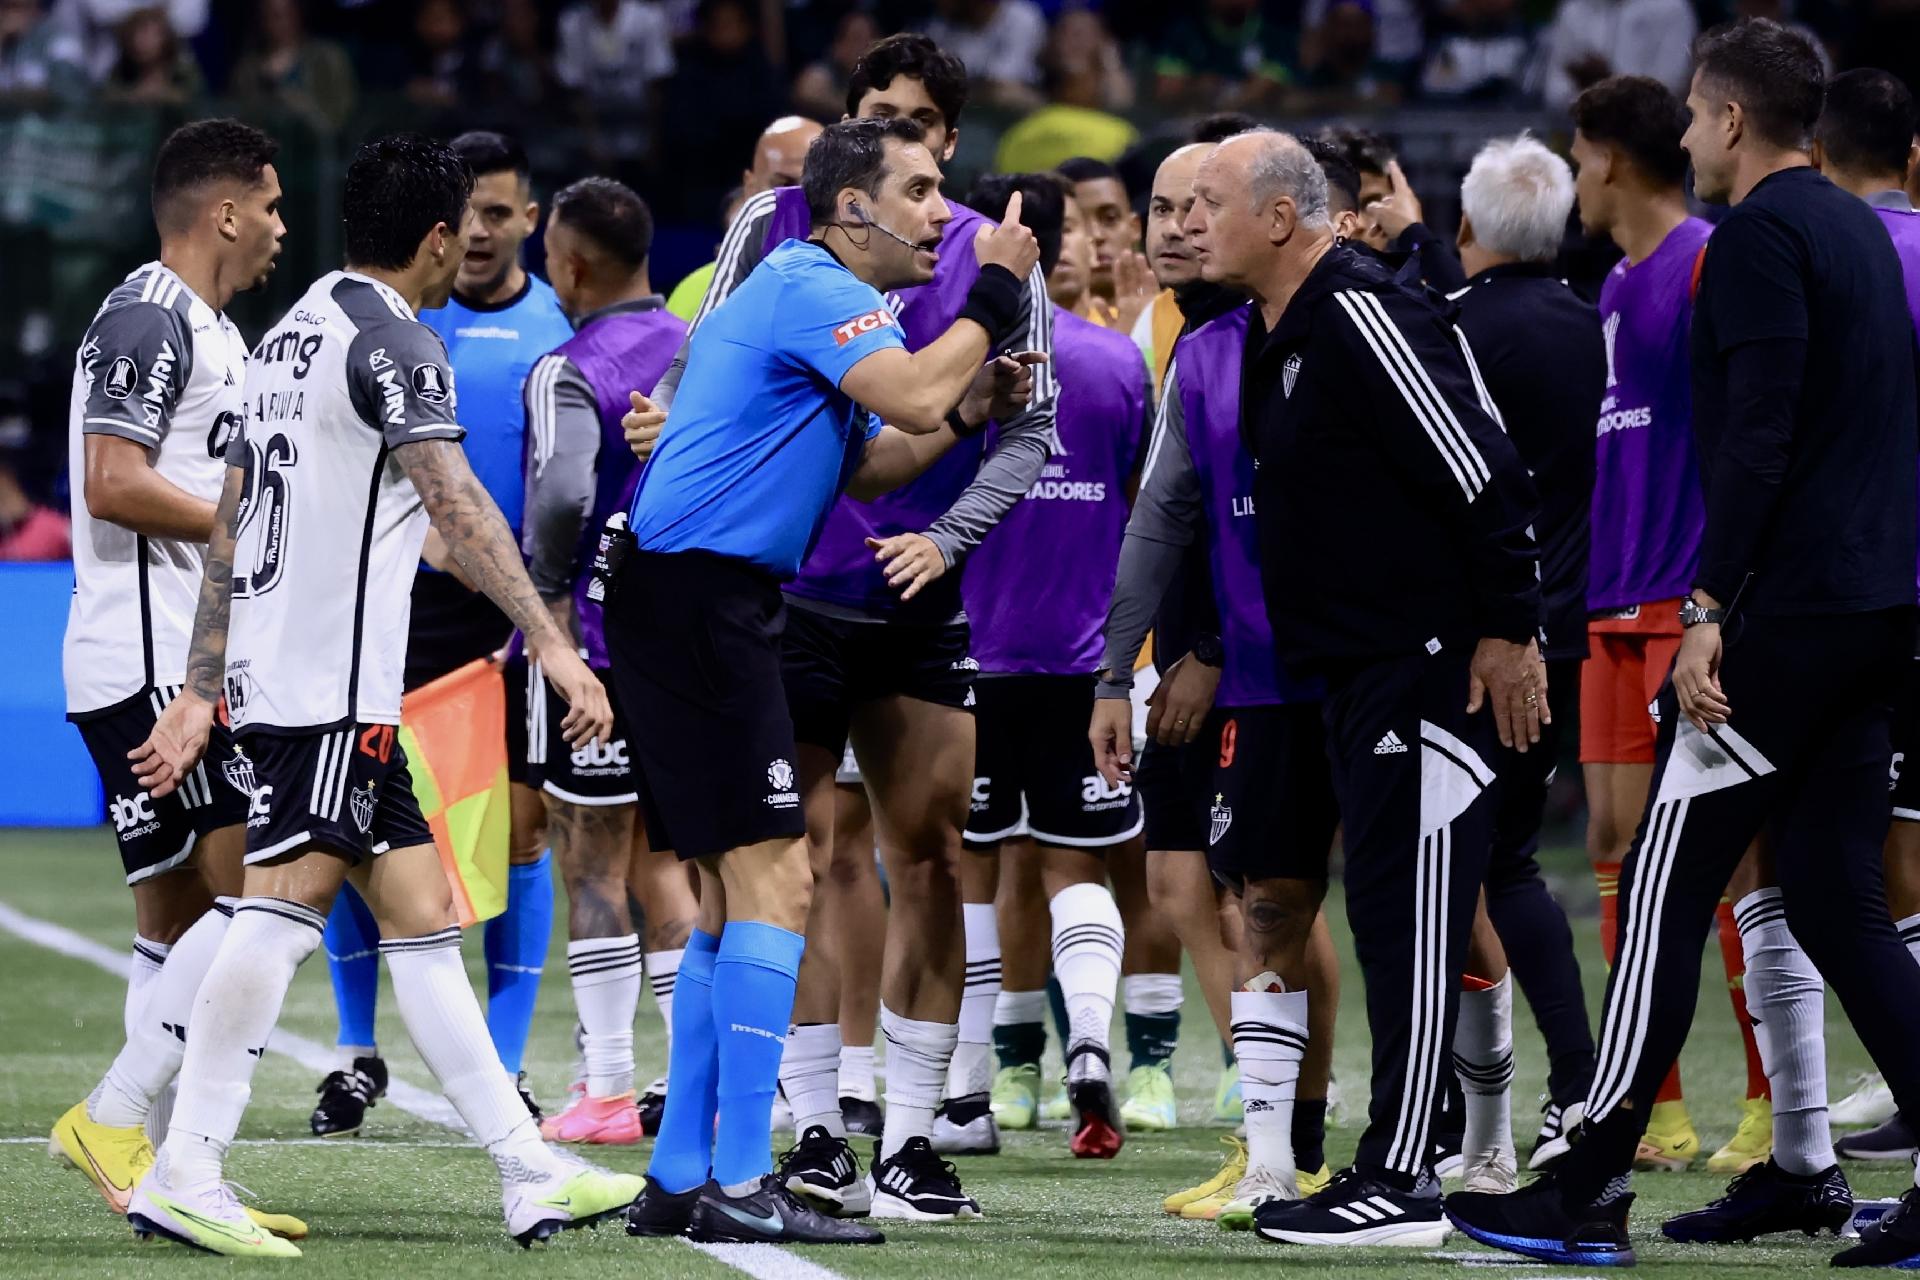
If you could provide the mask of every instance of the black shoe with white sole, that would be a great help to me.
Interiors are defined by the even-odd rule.
[[[1865,1131],[1846,1135],[1835,1142],[1835,1151],[1842,1159],[1889,1163],[1911,1162],[1920,1148],[1920,1140],[1901,1115],[1897,1113],[1880,1125]]]
[[[1336,1174],[1325,1188],[1304,1200],[1270,1200],[1254,1211],[1254,1231],[1265,1239],[1285,1243],[1328,1246],[1372,1246],[1435,1247],[1443,1243],[1450,1229],[1443,1208],[1438,1180],[1424,1173],[1412,1189],[1403,1189],[1391,1175],[1351,1167]]]
[[[842,1095],[840,1103],[843,1118],[848,1134],[876,1138],[882,1137],[884,1125],[884,1113],[878,1101]]]
[[[649,1180],[645,1189],[627,1210],[627,1234],[638,1237],[676,1237],[685,1235],[690,1225],[694,1208],[704,1188],[697,1186],[681,1193],[670,1193],[661,1188],[658,1183]]]
[[[1543,1119],[1526,1166],[1530,1171],[1543,1172],[1551,1168],[1570,1151],[1584,1115],[1584,1101],[1577,1101],[1565,1106],[1549,1101],[1543,1108]]]
[[[366,1111],[386,1092],[389,1079],[388,1068],[381,1057],[356,1057],[349,1069],[335,1071],[326,1076],[316,1090],[322,1096],[310,1118],[311,1131],[318,1137],[346,1136],[357,1132],[363,1124]]]
[[[701,1191],[688,1230],[689,1239],[707,1243],[822,1244],[883,1244],[884,1234],[862,1224],[829,1217],[787,1189],[780,1173],[769,1173],[746,1194],[734,1196],[710,1180]]]
[[[820,1212],[839,1218],[866,1217],[871,1209],[873,1196],[847,1138],[832,1136],[823,1126],[810,1126],[797,1144],[778,1157],[777,1169],[783,1184],[788,1190],[812,1203]]]
[[[873,1216],[918,1221],[948,1221],[980,1219],[984,1216],[977,1201],[963,1191],[955,1166],[935,1153],[926,1137],[912,1137],[893,1157],[883,1160],[876,1159],[871,1179]]]

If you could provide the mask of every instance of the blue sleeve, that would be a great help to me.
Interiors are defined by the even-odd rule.
[[[865,436],[870,441],[878,436],[885,425],[879,415],[869,412]]]
[[[791,276],[776,312],[776,337],[783,356],[821,375],[837,387],[852,367],[878,350],[905,347],[901,327],[878,292],[841,267],[823,262]]]

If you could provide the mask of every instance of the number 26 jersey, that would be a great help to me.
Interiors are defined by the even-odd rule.
[[[452,373],[442,341],[391,287],[352,272],[333,272],[317,281],[255,349],[247,365],[242,446],[228,448],[227,462],[243,470],[245,485],[235,555],[225,693],[236,732],[306,733],[353,724],[398,724],[412,585],[428,523],[423,504],[394,451],[416,442],[461,439]]]

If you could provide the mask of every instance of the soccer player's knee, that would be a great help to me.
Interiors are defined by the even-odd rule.
[[[1270,881],[1250,881],[1246,887],[1243,914],[1248,950],[1256,956],[1272,959],[1285,958],[1296,960],[1303,958],[1318,906],[1317,901],[1309,891]]]

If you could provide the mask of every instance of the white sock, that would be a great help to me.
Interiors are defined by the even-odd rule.
[[[1047,992],[1043,989],[1032,991],[1008,991],[1003,988],[996,998],[992,1024],[997,1027],[1045,1022],[1048,1010]]]
[[[145,938],[136,932],[133,942],[128,982],[123,1004],[123,1028],[125,1037],[131,1040],[146,1005],[153,982],[158,978],[171,950],[171,946]]]
[[[1903,942],[1918,964],[1920,961],[1920,914],[1914,914],[1897,921],[1896,928]]]
[[[640,995],[642,968],[639,937],[634,934],[571,941],[567,948],[568,967],[580,1023],[584,1030],[583,1050],[587,1066],[587,1092],[590,1097],[607,1098],[633,1091],[635,1070],[633,1028]]]
[[[1001,990],[1001,958],[995,906],[990,903],[963,904],[966,974],[958,1025],[959,1038],[950,1065],[946,1092],[950,1099],[987,1092],[992,1086],[992,1033],[997,999]]]
[[[673,999],[677,976],[684,954],[684,948],[644,953],[644,971],[663,1022],[669,1049],[671,1042],[672,1014]]]
[[[1163,1016],[1178,1012],[1183,1008],[1184,990],[1181,975],[1177,973],[1160,974],[1159,973],[1126,975],[1122,981],[1124,1005],[1127,1012],[1142,1016]]]
[[[803,1136],[810,1127],[819,1126],[835,1137],[847,1136],[839,1101],[839,1080],[842,1057],[841,1031],[837,1023],[795,1025],[789,1030],[779,1068],[779,1083],[792,1113],[794,1133]]]
[[[841,1097],[871,1102],[877,1100],[874,1047],[870,1045],[843,1045],[840,1054],[838,1073],[838,1089]]]
[[[1464,1097],[1465,1129],[1462,1148],[1469,1161],[1499,1153],[1514,1156],[1510,1106],[1513,1075],[1512,980],[1510,972],[1489,988],[1461,991],[1453,1048],[1453,1064]]]
[[[180,1069],[181,1089],[165,1148],[169,1158],[169,1177],[176,1185],[193,1186],[220,1180],[223,1158],[249,1102],[252,1076],[278,1018],[297,968],[320,946],[325,916],[303,905],[271,897],[242,898],[200,986],[191,1017],[192,1030]]]
[[[1118,908],[1110,891],[1103,885],[1086,883],[1071,885],[1054,895],[1050,902],[1054,969],[1065,999],[1071,1043],[1066,1048],[1069,1082],[1107,1078],[1110,1074],[1108,1051],[1116,990],[1119,982],[1124,944],[1124,929]],[[1083,1046],[1099,1052],[1081,1052]]]
[[[412,1041],[450,1102],[505,1175],[517,1161],[543,1172],[554,1164],[521,1097],[510,1083],[491,1040],[461,956],[459,928],[450,926],[438,932],[414,938],[382,939],[379,945],[392,977],[397,1005]]]
[[[887,1049],[886,1106],[880,1159],[892,1158],[912,1137],[929,1137],[958,1036],[958,1025],[908,1019],[895,1013],[882,1004],[880,1022]]]
[[[1828,1120],[1824,1051],[1824,984],[1815,966],[1790,934],[1780,889],[1767,887],[1747,895],[1734,905],[1746,967],[1744,987],[1756,1042],[1772,1092],[1774,1160],[1786,1171],[1801,1176],[1820,1172],[1836,1164]]]
[[[1299,1073],[1308,1038],[1308,993],[1236,990],[1230,996],[1231,1031],[1241,1080],[1247,1135],[1249,1169],[1265,1168],[1287,1183],[1297,1175],[1291,1140],[1291,1118]]]
[[[129,1127],[146,1123],[157,1100],[179,1072],[186,1045],[186,1030],[202,981],[219,952],[237,899],[223,898],[188,929],[170,950],[162,969],[148,981],[143,1010],[135,1019],[125,1044],[88,1101],[88,1117],[103,1125]]]

